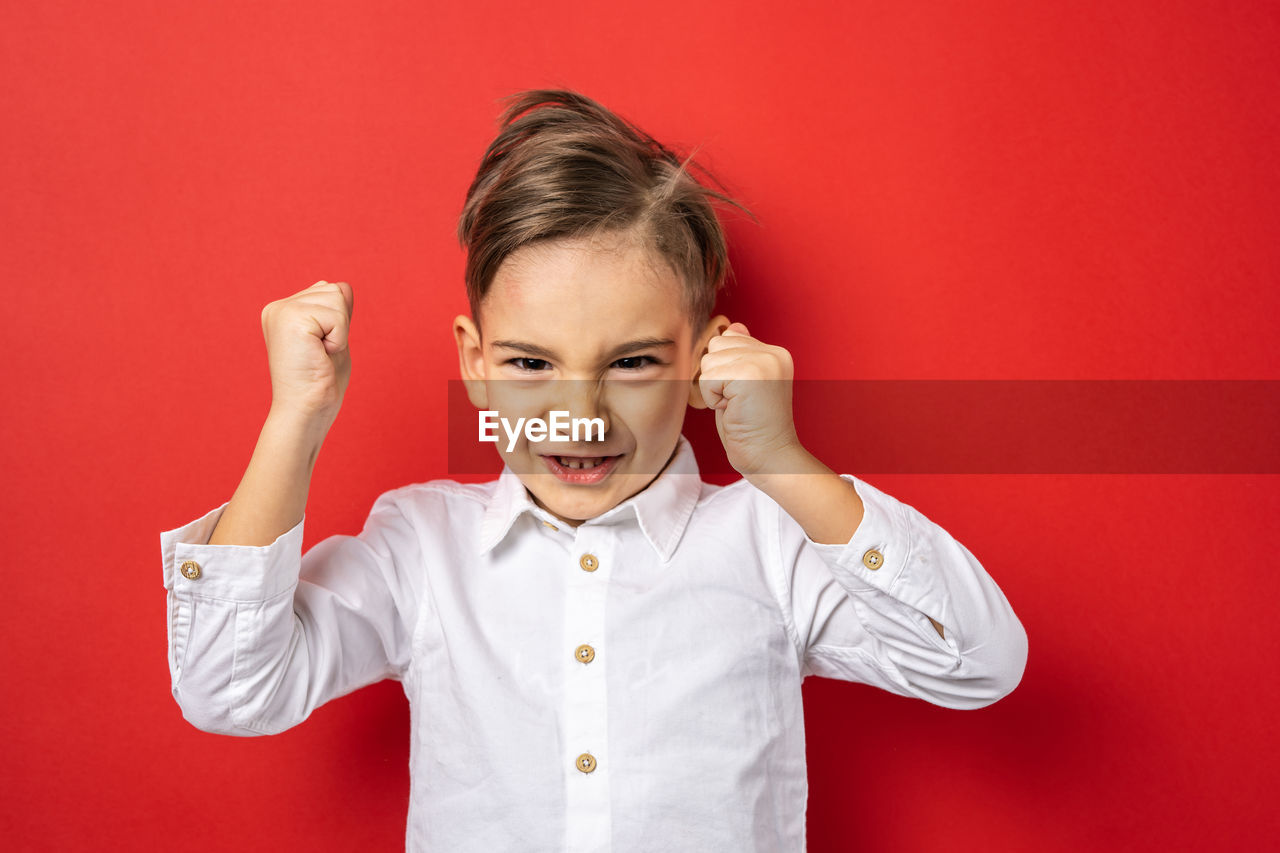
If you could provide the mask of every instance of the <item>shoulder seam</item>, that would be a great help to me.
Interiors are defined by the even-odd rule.
[[[716,490],[708,494],[704,498],[700,495],[698,506],[700,507],[710,503],[715,500],[720,495],[729,492],[740,484],[744,484],[748,488],[753,488],[745,479],[741,479],[729,484],[721,486],[703,481],[703,486],[711,486]]]

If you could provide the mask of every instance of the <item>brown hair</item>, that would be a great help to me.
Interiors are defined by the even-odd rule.
[[[695,337],[714,309],[716,293],[731,273],[724,234],[711,202],[714,198],[741,209],[754,219],[750,211],[731,197],[700,182],[688,171],[691,164],[723,190],[724,186],[689,157],[682,161],[668,148],[590,98],[570,90],[537,89],[512,94],[499,122],[500,132],[488,148],[467,194],[458,226],[458,238],[467,252],[465,279],[473,318],[479,323],[478,309],[503,261],[517,249],[540,240],[597,236],[605,232],[629,232],[657,252],[685,282],[684,309],[694,324]]]

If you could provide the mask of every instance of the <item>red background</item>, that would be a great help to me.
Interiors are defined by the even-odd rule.
[[[800,376],[829,379],[1280,379],[1278,249],[1280,17],[1275,4],[1186,2],[747,3],[621,2],[600,11],[575,3],[6,3],[0,13],[0,264],[4,287],[3,485],[4,589],[0,835],[8,849],[398,849],[404,842],[409,714],[399,685],[386,681],[319,709],[307,723],[278,737],[239,739],[201,733],[185,722],[169,693],[159,535],[228,499],[240,479],[270,399],[259,309],[324,277],[356,287],[352,386],[314,477],[305,538],[357,531],[377,494],[402,484],[447,475],[443,400],[457,367],[448,321],[465,307],[454,221],[505,94],[537,85],[578,87],[672,144],[692,148],[761,219],[728,221],[736,279],[721,307],[760,338],[791,349]],[[807,680],[811,851],[1237,848],[1275,838],[1275,603],[1280,489],[1275,475],[905,475],[852,470],[931,516],[979,555],[1030,632],[1030,662],[1019,690],[991,708],[959,713],[849,683]]]

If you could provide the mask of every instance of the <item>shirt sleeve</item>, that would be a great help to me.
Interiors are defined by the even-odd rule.
[[[802,660],[802,674],[868,683],[900,695],[916,697],[948,708],[971,709],[989,705],[1011,692],[1021,680],[1029,649],[1026,632],[1000,588],[970,551],[922,513],[847,473],[841,477],[855,486],[864,506],[864,516],[849,542],[837,544],[816,543],[778,506],[778,549],[783,568],[784,614],[789,617]],[[929,618],[943,625],[945,637],[939,635]]]
[[[189,722],[204,731],[243,736],[279,733],[297,724],[326,701],[385,678],[401,679],[409,663],[412,633],[416,618],[419,577],[413,572],[422,552],[415,532],[390,491],[377,500],[359,536],[334,535],[301,554],[305,519],[267,546],[207,545],[227,503],[184,526],[161,534],[168,626],[168,650],[172,694]]]

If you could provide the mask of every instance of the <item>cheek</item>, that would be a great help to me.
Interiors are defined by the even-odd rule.
[[[618,418],[624,421],[631,432],[635,434],[662,432],[670,429],[673,422],[681,419],[687,404],[687,390],[683,383],[676,381],[659,381],[646,386],[621,390],[611,402],[611,408]]]

